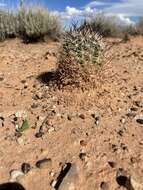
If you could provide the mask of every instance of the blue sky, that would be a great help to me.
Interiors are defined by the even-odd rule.
[[[124,22],[129,23],[138,19],[138,17],[143,16],[143,0],[95,0],[97,1],[89,0],[40,0],[42,1],[36,0],[31,1],[31,2],[35,2],[40,3],[47,6],[49,10],[55,11],[58,14],[64,19],[70,19],[82,17],[87,17],[99,12],[103,12],[108,16],[117,16],[120,20]],[[3,6],[5,5],[9,7],[11,6],[14,7],[18,4],[19,0],[0,0],[0,5]],[[29,2],[30,0],[24,0]]]

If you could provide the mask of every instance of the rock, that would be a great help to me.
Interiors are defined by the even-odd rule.
[[[109,184],[106,182],[101,182],[100,187],[100,188],[104,190],[108,190],[109,188]]]
[[[25,174],[27,174],[31,169],[31,167],[29,163],[23,163],[21,167],[22,172]]]
[[[49,134],[55,131],[55,128],[54,127],[50,127],[48,130],[48,132]]]
[[[31,106],[32,109],[35,109],[39,107],[39,104],[35,103],[34,102]]]
[[[70,115],[68,115],[67,118],[70,122],[72,120],[72,116]]]
[[[21,138],[16,139],[17,143],[20,145],[24,145],[24,141],[23,138],[19,137]]]
[[[87,144],[88,143],[84,140],[81,140],[80,143],[81,146],[86,146]]]
[[[138,178],[137,180],[137,177],[133,176],[132,176],[130,177],[130,181],[129,185],[130,189],[128,187],[128,190],[143,190],[143,182],[141,183]]]
[[[81,119],[85,119],[85,115],[84,114],[80,114],[79,116]]]
[[[111,168],[115,168],[117,164],[115,162],[111,161],[108,162],[108,163]]]
[[[67,170],[67,172],[65,171],[66,176],[65,174],[64,178],[61,177],[63,177],[62,175],[58,177],[56,187],[55,185],[56,189],[61,190],[78,190],[79,188],[79,174],[78,176],[79,170],[78,172],[79,168],[75,165],[77,164],[68,164],[70,165],[66,166],[65,170]],[[61,171],[61,172],[65,173],[62,171]]]
[[[120,121],[123,125],[126,121],[125,118],[121,118]]]
[[[19,132],[15,132],[15,137],[20,138],[22,135],[23,134]]]
[[[44,134],[45,133],[39,132],[35,134],[36,139],[37,138],[41,138]]]
[[[52,160],[49,158],[45,158],[45,159],[37,161],[36,163],[36,167],[40,169],[47,169],[51,168],[52,164]]]
[[[135,112],[138,111],[138,108],[134,107],[131,107],[130,110],[131,111]]]
[[[143,108],[143,102],[139,101],[135,101],[134,103],[137,107],[142,108]]]
[[[79,157],[82,161],[86,161],[85,160],[87,156],[86,153],[81,153],[80,152]]]
[[[143,125],[143,115],[139,116],[138,116],[135,118],[137,123],[140,123],[138,124]]]
[[[5,79],[2,77],[0,77],[0,81],[3,81]]]
[[[127,173],[123,168],[119,168],[117,171],[116,176],[116,180],[119,185],[122,186],[126,187],[127,183],[128,183],[129,177],[127,174]]]
[[[18,170],[12,170],[10,173],[10,182],[15,182],[19,180],[23,175],[24,177],[24,173],[22,171]]]

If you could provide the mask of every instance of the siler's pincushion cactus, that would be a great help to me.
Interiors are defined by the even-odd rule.
[[[93,32],[89,26],[87,26],[83,28],[76,28],[76,27],[67,32],[66,33],[63,38],[63,46],[62,53],[65,56],[69,57],[69,56],[73,58],[76,63],[83,64],[88,63],[93,64],[97,64],[99,60],[100,59],[98,59],[102,51],[104,46],[102,40],[101,35],[100,37],[97,33]]]

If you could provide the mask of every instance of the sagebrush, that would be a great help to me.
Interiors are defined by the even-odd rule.
[[[3,10],[0,11],[0,40],[3,40],[10,37],[19,37],[23,39],[25,41],[35,41],[42,40],[46,37],[54,39],[58,39],[60,37],[61,31],[61,24],[57,16],[50,12],[46,9],[42,7],[36,7],[38,6],[30,7],[20,6],[20,7],[13,11]]]

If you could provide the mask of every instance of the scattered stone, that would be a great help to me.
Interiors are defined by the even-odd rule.
[[[108,163],[111,168],[115,168],[117,164],[115,162],[111,161],[108,162]]]
[[[55,131],[55,128],[54,127],[50,127],[48,130],[48,132],[49,134]]]
[[[137,176],[131,176],[130,178],[130,182],[128,186],[129,186],[128,189],[129,190],[143,190],[143,182],[140,181],[142,180],[139,180]]]
[[[79,170],[77,166],[75,164],[67,163],[65,167],[61,170],[60,174],[57,179],[57,182],[54,188],[57,190],[75,190],[79,189],[78,182],[79,184],[79,179],[78,170]]]
[[[119,168],[116,174],[116,180],[119,185],[122,186],[126,187],[126,186],[128,182],[128,179],[129,175],[128,177],[127,173],[123,168]]]
[[[72,119],[71,115],[68,115],[67,118],[70,122]]]
[[[96,117],[95,118],[95,124],[98,125],[99,125],[100,117],[98,116]]]
[[[100,188],[104,190],[108,190],[109,188],[109,184],[106,182],[101,182],[100,187]]]
[[[23,138],[19,137],[21,138],[19,138],[16,140],[19,145],[24,145],[24,141]]]
[[[32,109],[35,109],[39,107],[39,104],[35,103],[34,102],[31,106]]]
[[[138,111],[138,108],[133,107],[129,109],[131,110],[129,111],[134,111],[134,112]]]
[[[136,119],[136,122],[142,125],[143,125],[143,116],[138,116],[134,119]]]
[[[142,108],[143,106],[143,102],[139,101],[135,101],[134,103],[137,107]]]
[[[22,172],[25,174],[27,174],[31,169],[31,167],[29,163],[23,163],[21,167]]]
[[[84,120],[85,119],[85,115],[84,114],[80,114],[79,117],[80,118]]]
[[[81,153],[80,152],[79,157],[82,161],[86,161],[85,160],[87,156],[86,153]]]
[[[0,77],[0,81],[3,81],[5,79],[2,77]]]
[[[49,158],[45,158],[45,159],[37,161],[36,163],[36,167],[40,169],[47,169],[51,168],[52,164],[52,160]]]
[[[41,138],[44,134],[45,133],[39,132],[35,134],[36,139],[37,138]]]
[[[87,144],[88,143],[84,140],[81,140],[80,143],[81,146],[86,146]]]
[[[19,180],[23,175],[24,177],[24,173],[22,171],[18,170],[14,170],[10,171],[10,182],[15,182]]]
[[[26,83],[26,80],[21,80],[22,85],[23,84]]]
[[[18,132],[16,132],[15,135],[15,137],[20,138],[22,135],[22,133]]]
[[[50,184],[50,186],[54,188],[56,186],[57,182],[56,180],[52,180]]]
[[[136,115],[136,113],[130,112],[125,115],[129,118],[134,118]]]
[[[125,118],[121,118],[120,121],[123,125],[126,121]]]

